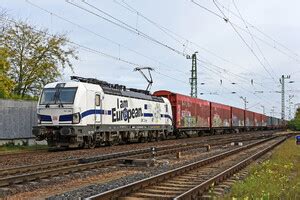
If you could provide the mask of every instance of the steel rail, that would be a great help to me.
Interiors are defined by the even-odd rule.
[[[135,154],[130,157],[118,157],[100,161],[89,162],[85,163],[80,163],[76,161],[70,161],[55,163],[50,163],[48,167],[47,163],[40,166],[35,166],[35,170],[44,169],[44,171],[23,174],[5,177],[0,178],[0,187],[7,186],[13,184],[41,179],[61,175],[67,174],[75,172],[88,170],[98,168],[119,164],[121,160],[129,158],[135,158],[139,157],[140,158],[151,157],[151,152],[150,154],[148,149],[148,152],[144,153],[139,153]],[[195,145],[191,145],[193,146],[188,147],[169,149],[158,151],[155,156],[160,156],[175,153],[179,151],[181,152],[191,149],[202,148],[206,147],[204,146],[195,147]],[[13,172],[17,172],[19,169],[13,169]],[[26,166],[23,171],[29,170]],[[122,155],[124,154],[119,154]]]
[[[116,199],[119,197],[125,196],[128,194],[133,193],[148,186],[154,185],[161,182],[185,173],[189,172],[189,171],[206,165],[225,158],[231,155],[233,155],[247,149],[249,149],[253,147],[274,139],[278,137],[275,136],[270,138],[269,138],[235,149],[227,151],[211,157],[180,167],[157,175],[123,186],[98,194],[92,196],[87,198],[88,199],[96,200],[101,199]]]
[[[274,148],[278,145],[285,141],[285,137],[284,139],[280,140],[274,144],[268,147],[267,147],[253,155],[249,157],[229,168],[218,174],[206,181],[193,188],[182,194],[174,198],[174,200],[183,200],[195,199],[203,194],[203,192],[207,191],[213,184],[217,184],[228,178],[248,165],[254,160],[258,158]]]
[[[82,171],[114,165],[120,164],[120,160],[128,158],[134,158],[138,157],[140,158],[151,157],[152,155],[148,147],[147,149],[135,150],[124,152],[109,154],[91,159],[78,159],[66,161],[51,163],[47,163],[39,165],[27,166],[20,167],[0,170],[0,175],[11,175],[9,176],[0,178],[0,187],[8,186],[8,185],[41,179],[75,172]],[[160,156],[180,152],[187,151],[191,149],[207,148],[203,143],[190,143],[192,144],[187,144],[171,146],[171,145],[166,146],[162,147],[157,151],[155,156]],[[219,141],[213,142],[209,145],[213,146],[226,144],[228,141],[233,142],[232,138]],[[13,175],[11,174],[24,172],[24,174]],[[25,173],[29,171],[34,171],[36,172],[30,173]],[[237,138],[237,141],[241,141],[241,138]],[[41,171],[36,171],[37,170],[43,170]]]
[[[0,169],[0,177],[17,174],[31,172],[29,171],[43,170],[47,170],[64,166],[77,165],[79,164],[95,162],[117,158],[125,158],[131,156],[135,157],[136,156],[146,157],[150,155],[150,148],[144,148],[135,150],[120,152],[108,154],[87,158],[81,158],[55,162],[51,162],[39,164],[22,166],[12,168],[8,168]],[[176,153],[179,151],[187,151],[193,148],[205,148],[206,145],[215,146],[228,143],[226,142],[247,141],[253,139],[257,139],[264,138],[264,136],[255,137],[245,137],[234,137],[226,138],[220,141],[220,140],[215,142],[205,143],[206,141],[195,142],[179,144],[175,145],[169,145],[158,147],[156,149],[156,156],[159,156],[167,154]]]
[[[49,152],[48,148],[48,150],[44,148],[36,148],[38,149],[30,150],[26,150],[19,152],[10,152],[4,153],[6,152],[0,153],[0,157],[9,156],[17,156],[25,154],[45,153]],[[246,132],[242,134],[248,135],[252,135],[254,133],[262,134],[269,133],[267,134],[271,133],[273,134],[277,132],[276,130],[271,130],[265,131],[267,130],[264,130],[260,131],[256,131]],[[207,135],[203,136],[199,136],[203,138],[203,140],[210,140],[211,137],[216,137],[216,135]],[[229,136],[235,137],[239,134],[232,134]],[[74,151],[79,151],[83,149],[81,149],[74,149]],[[169,140],[175,139],[174,137],[170,137]],[[50,152],[54,152],[56,151],[51,151]],[[59,149],[58,152],[60,152]]]

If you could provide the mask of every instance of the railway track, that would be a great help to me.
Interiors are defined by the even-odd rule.
[[[13,184],[26,182],[46,178],[78,172],[110,166],[119,164],[121,159],[122,160],[125,158],[152,158],[152,153],[149,148],[144,148],[146,149],[141,149],[116,153],[103,155],[102,156],[80,159],[76,159],[57,162],[40,164],[36,165],[23,166],[14,168],[2,169],[0,171],[0,187],[8,186]],[[265,136],[257,137],[249,137],[241,136],[233,138],[231,137],[220,140],[208,142],[198,142],[164,146],[156,148],[156,157],[170,154],[174,154],[178,152],[182,152],[196,149],[207,148],[207,145],[214,146],[222,145],[227,144],[233,142],[237,142],[246,141],[263,138]]]
[[[32,154],[33,156],[38,153],[39,154],[46,154],[49,152],[53,153],[58,152],[56,153],[64,152],[81,151],[85,149],[60,149],[62,150],[57,149],[56,151],[43,148],[37,148],[33,150],[26,150],[19,152],[14,152],[0,153],[0,157],[22,156],[23,155],[28,154]],[[273,134],[277,132],[275,131],[263,131],[259,132],[252,132],[244,133],[242,134],[246,136],[249,135],[255,135],[256,133],[259,134],[263,135],[266,134]],[[220,137],[221,139],[222,135],[207,135],[205,136],[201,136],[201,137],[204,141],[208,141],[212,139],[216,139]],[[239,134],[230,134],[232,135],[228,135],[228,137],[238,137]],[[171,137],[173,138],[168,138],[171,140],[176,138]],[[95,149],[100,149],[101,147],[97,148]],[[183,137],[182,139],[184,139]],[[92,151],[91,149],[90,151]]]
[[[196,199],[201,198],[201,195],[210,188],[212,184],[220,182],[229,177],[265,153],[284,141],[287,137],[272,137],[244,146],[192,163],[170,171],[142,180],[130,184],[102,193],[88,197],[87,199],[95,200],[104,199],[120,199],[124,200],[145,199]]]

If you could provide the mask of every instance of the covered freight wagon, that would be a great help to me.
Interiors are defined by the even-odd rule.
[[[268,116],[267,116],[263,114],[262,115],[262,127],[265,127],[263,128],[267,127]]]
[[[244,122],[245,112],[244,110],[239,108],[233,107],[232,108],[232,128],[236,129],[237,128],[243,128],[245,124]]]
[[[170,102],[172,107],[174,121],[173,122],[174,126],[178,131],[197,130],[210,130],[210,102],[208,101],[179,94],[168,91],[161,90],[163,91],[155,91],[153,95],[167,98]]]
[[[221,128],[231,128],[231,107],[229,106],[217,103],[211,102],[211,112],[212,128],[216,129]]]
[[[254,127],[254,112],[246,110],[245,113],[245,124],[246,128],[250,128]]]
[[[274,127],[278,127],[279,125],[279,119],[274,117],[272,117],[272,126]]]
[[[257,127],[261,127],[262,125],[262,114],[254,112],[253,115],[254,113],[254,126]]]
[[[272,117],[268,116],[267,117],[267,126],[268,128],[272,128]]]

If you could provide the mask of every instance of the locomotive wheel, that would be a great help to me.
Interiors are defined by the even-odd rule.
[[[93,137],[88,137],[85,142],[84,147],[85,148],[91,149],[95,148],[96,144],[96,142],[91,138]]]
[[[91,140],[91,142],[89,144],[88,148],[91,149],[95,148],[96,144],[95,141]]]

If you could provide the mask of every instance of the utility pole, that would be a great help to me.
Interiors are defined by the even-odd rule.
[[[271,116],[274,117],[275,107],[274,105],[271,110]]]
[[[190,82],[191,88],[190,96],[193,97],[197,98],[197,59],[196,54],[198,53],[197,51],[190,57],[188,54],[186,58],[188,59],[192,59],[192,66]]]
[[[292,118],[292,112],[291,107],[293,103],[292,101],[291,103],[291,99],[295,98],[294,97],[294,95],[289,95],[288,104],[289,104],[288,107],[288,113],[289,111],[288,119],[291,120]]]
[[[240,97],[244,102],[244,107],[246,111],[247,109],[247,103],[250,103],[246,100],[248,99],[245,97],[240,96]]]
[[[281,98],[281,119],[283,119],[284,121],[285,117],[285,79],[290,79],[290,75],[284,76],[286,75],[282,75],[281,80],[280,78],[281,87],[282,85]]]
[[[265,106],[261,105],[261,106],[263,110],[263,114],[265,114]]]

